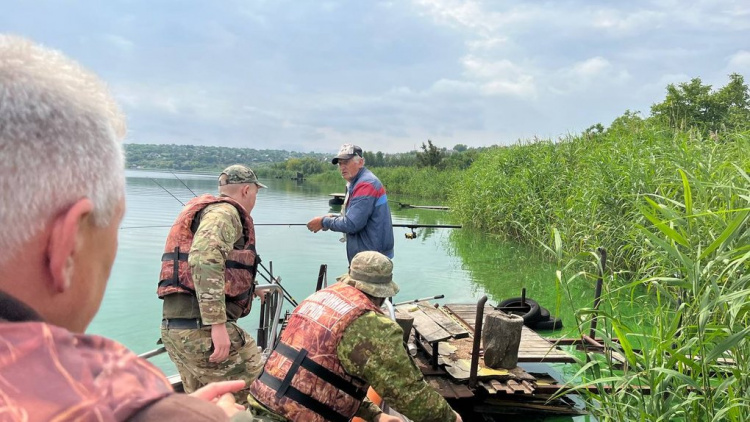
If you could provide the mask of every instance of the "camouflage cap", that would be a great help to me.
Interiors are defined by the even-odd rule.
[[[228,176],[224,185],[231,184],[253,183],[262,188],[266,188],[268,187],[259,182],[257,177],[251,169],[242,165],[232,165],[223,170],[220,175],[225,174]]]
[[[363,153],[362,148],[353,144],[346,143],[342,145],[337,156],[332,159],[332,164],[337,165],[339,159],[349,159],[355,156],[363,157]]]
[[[381,253],[373,251],[364,251],[355,255],[350,264],[349,272],[337,278],[337,281],[346,283],[371,296],[381,298],[385,298],[393,296],[399,291],[399,287],[392,279],[392,274],[393,264],[391,260]]]

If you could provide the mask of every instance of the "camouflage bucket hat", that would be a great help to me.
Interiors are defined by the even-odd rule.
[[[242,165],[232,165],[223,170],[221,174],[227,174],[226,184],[234,184],[253,183],[262,188],[266,188],[268,187],[259,182],[257,177],[251,169]]]
[[[346,283],[371,296],[381,298],[385,298],[393,296],[399,291],[399,287],[392,279],[392,274],[393,264],[391,260],[382,254],[372,251],[365,251],[359,253],[352,259],[348,273],[337,278],[337,281]]]

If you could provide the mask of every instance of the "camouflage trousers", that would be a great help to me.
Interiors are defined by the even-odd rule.
[[[210,326],[198,329],[168,329],[162,328],[161,335],[162,341],[172,361],[176,366],[183,382],[183,387],[186,393],[190,393],[212,382],[230,380],[245,380],[248,386],[258,377],[262,369],[261,355],[253,338],[234,322],[227,322],[226,325],[231,344],[229,355],[223,362],[217,363],[209,362],[209,358],[213,352]],[[248,389],[244,389],[234,394],[237,402],[241,404],[247,404]]]

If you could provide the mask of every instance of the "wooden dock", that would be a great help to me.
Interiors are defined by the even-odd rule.
[[[460,406],[472,408],[472,416],[489,421],[494,420],[492,414],[534,413],[539,414],[575,415],[585,413],[566,397],[552,399],[551,395],[563,387],[551,377],[540,374],[530,374],[520,367],[509,369],[495,369],[485,366],[481,342],[475,381],[471,381],[472,360],[474,337],[474,323],[476,319],[476,304],[452,304],[436,307],[424,302],[416,304],[407,304],[396,307],[396,318],[413,317],[413,327],[409,342],[418,346],[418,352],[414,358],[415,362],[425,376],[425,380],[444,397]],[[523,327],[519,352],[519,362],[574,362],[573,358],[554,344],[538,335],[533,330]],[[489,306],[485,306],[485,314],[494,309]]]
[[[559,348],[554,344],[524,325],[521,337],[521,341],[519,349],[519,362],[552,363],[575,363],[575,359],[567,353]],[[443,308],[451,315],[464,324],[473,333],[475,329],[474,325],[476,320],[476,304],[446,304]],[[485,306],[485,315],[495,309],[490,306]]]

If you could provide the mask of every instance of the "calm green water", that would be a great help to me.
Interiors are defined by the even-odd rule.
[[[395,228],[394,278],[402,289],[395,298],[395,302],[442,294],[446,297],[440,303],[473,303],[487,294],[491,303],[519,295],[524,286],[528,295],[553,311],[558,305],[567,330],[574,325],[571,306],[564,301],[557,305],[558,292],[555,283],[555,267],[543,261],[526,248],[497,241],[483,234],[462,229],[418,229],[416,239],[405,239],[408,229]],[[118,253],[102,306],[88,332],[113,338],[139,353],[156,348],[161,317],[161,302],[155,294],[163,245],[170,226],[183,205],[155,183],[154,179],[184,203],[194,196],[181,182],[197,194],[216,192],[216,176],[178,174],[179,180],[171,173],[127,171],[127,209],[120,233]],[[310,233],[304,226],[257,226],[257,249],[267,267],[272,261],[274,274],[282,277],[282,283],[295,299],[301,300],[314,291],[320,264],[328,264],[328,283],[347,270],[345,245],[338,241],[340,234],[331,232]],[[332,212],[328,204],[329,193],[344,191],[344,183],[326,186],[283,180],[261,180],[270,187],[260,192],[253,216],[256,223],[305,223],[314,216]],[[436,206],[423,200],[389,195],[394,223],[453,224],[448,213],[443,211],[400,209],[397,202]],[[578,307],[593,302],[593,287],[580,285],[573,295]],[[177,372],[164,354],[151,360],[168,373]],[[253,335],[257,326],[257,314],[253,313],[239,322]]]

